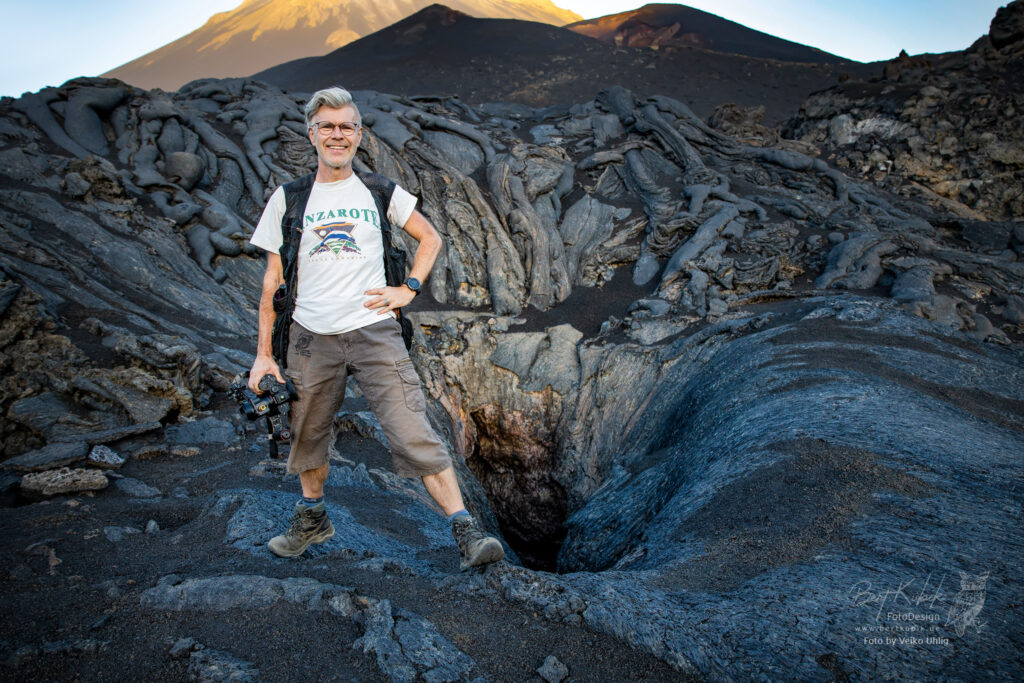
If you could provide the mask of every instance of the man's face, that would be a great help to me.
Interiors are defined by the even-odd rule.
[[[316,149],[320,163],[332,169],[342,169],[351,166],[361,138],[361,125],[349,136],[336,124],[328,135],[321,132],[319,124],[333,124],[358,123],[359,118],[354,107],[347,105],[341,108],[322,106],[312,118],[312,124],[309,129],[309,136]]]

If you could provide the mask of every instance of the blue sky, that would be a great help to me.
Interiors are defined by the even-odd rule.
[[[42,3],[13,0],[0,0],[0,95],[18,95],[82,75],[96,76],[174,40],[201,26],[212,14],[236,8],[242,0],[179,0],[150,3],[124,0],[48,0]],[[985,32],[996,9],[1009,0],[863,0],[840,2],[833,0],[695,0],[684,3],[774,35],[816,47],[848,58],[867,61],[893,58],[903,49],[913,54],[964,49]],[[614,0],[554,0],[557,5],[589,18],[636,8],[645,3]]]

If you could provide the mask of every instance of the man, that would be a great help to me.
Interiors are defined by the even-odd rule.
[[[284,373],[293,381],[299,398],[292,404],[292,439],[287,471],[298,474],[302,490],[289,530],[269,541],[268,548],[279,557],[300,556],[311,543],[323,543],[335,535],[322,495],[329,468],[327,451],[334,417],[344,397],[347,375],[355,377],[387,436],[397,474],[421,477],[426,489],[448,517],[460,549],[462,569],[500,560],[505,554],[499,541],[483,532],[474,518],[466,511],[449,455],[426,418],[425,403],[418,377],[407,352],[394,311],[410,303],[429,274],[442,243],[435,229],[415,208],[416,198],[395,185],[387,206],[380,206],[352,166],[362,136],[360,115],[347,90],[335,87],[316,92],[304,108],[309,137],[317,152],[318,165],[302,215],[298,249],[282,250],[287,201],[283,186],[271,196],[250,242],[268,252],[259,310],[257,354],[249,376],[249,388],[259,393],[258,383],[267,373],[285,381],[271,348],[276,314],[273,301],[292,259],[298,267]],[[381,220],[402,228],[418,242],[409,279],[402,286],[386,286],[381,225]]]

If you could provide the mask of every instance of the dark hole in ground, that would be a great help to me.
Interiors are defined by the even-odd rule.
[[[535,500],[538,492],[529,487],[520,490],[515,473],[504,472],[483,460],[478,448],[474,453],[470,469],[486,491],[491,506],[498,518],[500,530],[505,540],[526,567],[553,573],[557,571],[557,557],[567,532],[564,522],[566,515],[564,494],[558,485],[551,481],[550,486],[557,487],[558,497],[553,500],[549,492],[545,497],[549,500]]]
[[[536,432],[537,416],[504,410],[499,406],[487,405],[471,413],[477,428],[477,443],[472,456],[467,459],[467,465],[487,493],[492,508],[498,518],[503,536],[525,565],[530,568],[554,572],[559,549],[565,538],[566,496],[564,489],[552,476],[554,445],[546,434]]]

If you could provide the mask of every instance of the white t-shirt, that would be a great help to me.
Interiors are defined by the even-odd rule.
[[[297,294],[293,319],[304,327],[318,334],[340,334],[379,322],[385,318],[363,304],[374,295],[364,295],[365,290],[386,286],[380,221],[372,194],[354,173],[348,178],[335,182],[314,184],[303,214],[303,228],[298,253]],[[279,186],[270,198],[250,241],[254,245],[272,253],[278,253],[282,244],[281,220],[286,210],[285,191]],[[396,185],[387,210],[388,219],[394,229],[402,229],[415,209],[416,197]]]

